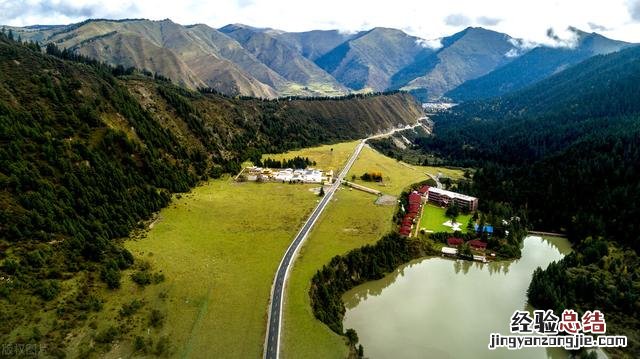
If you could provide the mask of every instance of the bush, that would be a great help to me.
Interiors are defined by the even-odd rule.
[[[152,278],[151,274],[145,271],[137,271],[131,275],[131,279],[137,284],[140,286],[145,286],[151,284],[152,280]]]
[[[36,288],[35,292],[44,300],[49,301],[56,297],[60,290],[59,283],[53,280],[45,280],[40,282]]]
[[[111,343],[120,335],[119,330],[112,326],[110,326],[110,327],[98,333],[95,337],[95,341],[99,343],[106,344]]]
[[[15,260],[11,259],[7,259],[3,262],[2,269],[8,274],[13,275],[19,272],[20,266],[19,262]]]
[[[101,278],[107,285],[110,289],[116,289],[120,287],[120,279],[121,275],[119,271],[116,269],[112,267],[104,267],[101,273]]]
[[[133,344],[135,352],[143,353],[146,354],[151,346],[152,346],[152,339],[150,338],[146,339],[140,336],[135,336]]]
[[[120,315],[124,317],[127,317],[132,315],[136,313],[144,304],[143,302],[136,299],[135,299],[131,302],[123,305],[121,309],[120,310]]]
[[[360,176],[361,180],[365,181],[369,181],[369,182],[373,181],[378,182],[382,182],[383,178],[382,173],[380,172],[367,172]]]
[[[149,323],[152,327],[157,328],[159,328],[163,326],[165,318],[165,316],[160,310],[154,309],[150,312]]]
[[[166,356],[169,354],[170,346],[170,342],[167,336],[162,336],[158,341],[155,348],[154,353],[157,356]]]

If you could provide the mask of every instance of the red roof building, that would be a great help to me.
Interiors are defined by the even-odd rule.
[[[408,200],[409,204],[420,204],[421,202],[421,195],[414,191],[408,196]]]
[[[468,243],[472,248],[477,249],[486,249],[487,245],[488,244],[477,239],[475,239],[468,242]]]
[[[426,194],[429,190],[429,186],[425,185],[424,185],[418,189],[418,193],[422,195]]]
[[[455,247],[465,242],[464,241],[462,238],[450,237],[447,240],[447,245],[451,247]]]
[[[408,236],[411,232],[411,227],[409,226],[402,226],[399,232],[401,235]]]

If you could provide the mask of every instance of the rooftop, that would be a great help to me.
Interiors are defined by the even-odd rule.
[[[429,187],[429,193],[436,193],[441,195],[445,195],[452,198],[456,198],[467,201],[473,201],[478,199],[475,197],[470,196],[446,190],[433,187]]]

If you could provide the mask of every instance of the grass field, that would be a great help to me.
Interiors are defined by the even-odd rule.
[[[463,172],[459,170],[455,170],[441,167],[421,166],[410,165],[383,155],[369,147],[365,147],[356,162],[347,176],[347,180],[351,181],[354,174],[357,178],[355,182],[379,190],[384,193],[394,195],[399,195],[404,188],[413,183],[419,182],[428,179],[427,173],[435,176],[439,172],[454,179],[462,178]],[[383,176],[383,183],[365,182],[358,178],[366,172],[381,172]]]
[[[160,212],[160,218],[143,239],[126,241],[126,246],[137,258],[149,261],[154,269],[161,270],[167,279],[162,283],[139,289],[127,278],[120,290],[105,295],[107,305],[100,315],[108,316],[110,312],[116,319],[103,318],[104,326],[117,320],[116,309],[136,298],[144,298],[145,304],[143,310],[159,309],[166,313],[166,321],[162,329],[148,333],[144,322],[142,335],[165,336],[169,338],[172,357],[195,358],[257,358],[262,356],[268,302],[274,273],[287,247],[318,199],[309,189],[314,186],[307,185],[236,183],[226,180],[212,181],[175,200],[171,205]],[[126,343],[113,346],[111,357],[127,356],[131,345]]]
[[[442,224],[451,220],[445,216],[446,209],[430,204],[425,204],[418,228],[423,228],[435,232],[451,232],[453,228]],[[460,227],[462,232],[466,234],[467,230],[466,226],[472,215],[462,215],[462,214],[457,217],[456,222],[462,223]]]
[[[353,152],[359,141],[352,141],[330,145],[326,145],[298,150],[291,151],[280,154],[267,154],[263,155],[263,159],[268,158],[279,160],[286,159],[290,159],[296,156],[307,157],[311,160],[316,162],[316,167],[326,171],[331,170],[335,171],[343,167],[344,164]]]
[[[374,243],[392,229],[392,218],[396,206],[379,206],[374,203],[376,196],[342,187],[336,194],[334,199],[328,206],[307,239],[294,263],[287,288],[284,317],[282,358],[346,358],[347,348],[342,338],[316,319],[312,312],[308,293],[312,276],[335,255],[342,254],[366,244]],[[395,196],[399,196],[403,189],[411,184],[428,178],[424,172],[435,174],[439,171],[455,178],[461,177],[463,172],[459,171],[429,167],[411,166],[387,157],[369,148],[365,148],[350,172],[359,175],[367,171],[382,171],[385,181],[384,186],[358,180],[357,182]]]
[[[347,348],[342,338],[316,319],[312,312],[308,293],[311,277],[334,256],[376,241],[384,234],[391,230],[391,219],[395,206],[376,206],[374,203],[376,196],[343,187],[335,195],[334,200],[330,203],[297,257],[289,279],[284,316],[284,327],[283,358],[346,358]]]

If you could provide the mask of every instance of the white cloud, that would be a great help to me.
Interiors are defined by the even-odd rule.
[[[442,47],[443,46],[441,37],[436,39],[429,39],[431,40],[425,39],[417,39],[416,42],[419,46],[436,50]]]
[[[515,1],[493,0],[451,0],[447,1],[419,0],[396,0],[391,3],[385,0],[334,0],[312,1],[288,0],[185,0],[177,1],[133,0],[0,0],[0,23],[19,26],[35,24],[56,24],[82,21],[87,18],[135,18],[142,17],[157,20],[168,18],[181,24],[204,23],[218,28],[229,23],[244,23],[258,27],[268,27],[291,31],[301,31],[313,29],[337,29],[348,32],[363,30],[376,26],[410,29],[412,35],[430,39],[447,36],[468,26],[483,26],[534,42],[552,44],[557,43],[546,36],[547,29],[566,29],[569,25],[591,30],[590,23],[599,25],[603,35],[630,41],[640,42],[640,0],[527,0]]]
[[[467,26],[471,24],[471,19],[464,15],[459,13],[455,14],[453,14],[447,15],[444,19],[445,24],[449,25],[450,26]]]
[[[635,21],[640,21],[640,0],[627,0],[627,4],[631,18]]]

